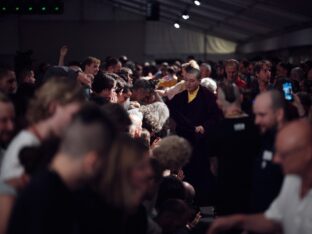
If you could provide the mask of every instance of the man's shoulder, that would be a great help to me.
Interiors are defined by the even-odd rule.
[[[208,98],[214,99],[215,97],[215,96],[208,88],[201,86],[199,86],[199,94],[201,94]]]
[[[47,170],[46,170],[37,174],[33,177],[28,185],[25,189],[22,194],[27,198],[28,197],[32,199],[37,199],[41,200],[46,199],[43,197],[52,197],[59,190],[64,190],[65,186],[58,175],[54,172]]]

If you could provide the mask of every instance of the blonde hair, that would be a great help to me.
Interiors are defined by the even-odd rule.
[[[72,80],[66,77],[52,77],[47,81],[36,91],[34,96],[30,102],[29,107],[27,113],[27,117],[28,121],[32,124],[46,119],[53,115],[53,111],[51,109],[51,103],[55,102],[60,105],[64,105],[75,102],[83,102],[85,99],[82,88],[81,87],[76,80]]]
[[[195,60],[190,60],[190,61],[181,65],[182,68],[187,68],[185,67],[190,66],[195,69],[200,70],[200,68],[198,64]]]
[[[235,66],[238,70],[239,66],[239,62],[237,60],[233,59],[229,59],[225,61],[225,67],[230,67]]]
[[[129,180],[131,171],[146,155],[145,155],[148,151],[148,147],[144,145],[143,141],[139,139],[134,139],[127,135],[123,135],[116,141],[114,145],[110,154],[106,160],[103,167],[103,172],[101,178],[100,189],[103,194],[105,201],[115,207],[120,208],[127,211],[133,209],[133,198],[137,191],[132,187]]]

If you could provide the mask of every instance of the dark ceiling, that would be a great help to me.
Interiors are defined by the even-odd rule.
[[[182,27],[212,35],[240,43],[252,41],[271,36],[279,35],[286,32],[298,30],[312,26],[312,16],[311,12],[312,4],[312,0],[202,0],[200,6],[195,6],[192,0],[158,0],[160,7],[160,21],[170,23],[179,21]],[[99,0],[104,3],[137,14],[144,16],[146,15],[147,0]],[[182,13],[187,9],[191,18],[186,21],[181,18]]]

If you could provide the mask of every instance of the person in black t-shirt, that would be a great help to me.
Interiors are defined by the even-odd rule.
[[[274,147],[274,143],[277,130],[281,128],[285,123],[285,102],[281,93],[277,90],[271,90],[260,94],[256,98],[254,103],[253,110],[255,117],[255,123],[259,128],[262,136],[261,143],[261,148],[257,156],[254,161],[253,170],[253,182],[251,206],[251,212],[253,213],[264,212],[279,193],[283,179],[283,174],[280,165],[273,163],[273,157],[275,152]]]
[[[49,169],[38,175],[33,178],[29,185],[17,200],[11,218],[8,229],[8,234],[22,233],[37,234],[41,233],[49,234],[62,233],[66,234],[79,233],[79,224],[77,221],[77,213],[79,206],[75,202],[73,191],[85,184],[92,182],[99,172],[103,160],[103,156],[107,154],[115,137],[115,129],[113,124],[103,112],[97,107],[92,105],[82,108],[68,128],[62,139],[59,151],[53,159]]]
[[[234,84],[227,82],[219,84],[217,95],[217,103],[219,107],[223,111],[224,119],[220,121],[209,135],[207,142],[209,155],[217,157],[217,196],[216,213],[219,215],[227,215],[239,212],[248,212],[249,206],[251,186],[252,168],[252,162],[257,152],[258,132],[251,118],[241,110],[241,95],[238,87]]]

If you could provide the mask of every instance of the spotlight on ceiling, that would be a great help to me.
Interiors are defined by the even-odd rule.
[[[175,28],[178,29],[180,28],[180,24],[177,22],[175,22],[174,25]]]
[[[184,20],[188,20],[190,17],[187,11],[185,11],[184,13],[183,11],[182,17]]]
[[[196,6],[200,6],[201,4],[202,3],[198,0],[195,0],[193,1]]]

